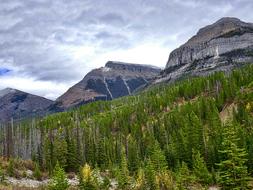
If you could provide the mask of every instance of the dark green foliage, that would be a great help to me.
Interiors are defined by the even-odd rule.
[[[132,173],[137,171],[139,166],[140,159],[139,156],[138,145],[135,139],[133,139],[131,135],[129,135],[127,141],[128,139],[128,148],[127,150],[128,154],[127,158],[128,156],[128,167],[130,171],[131,173],[132,171]]]
[[[69,136],[69,131],[67,127],[66,130],[66,141],[65,139],[66,145],[66,163],[65,167],[67,171],[75,172],[79,170],[78,169],[81,163],[80,161],[81,159],[79,154],[78,156],[78,152],[77,147],[74,141],[75,140],[70,139]]]
[[[220,152],[223,156],[223,157],[222,161],[218,164],[219,168],[219,180],[220,184],[222,184],[223,189],[228,189],[228,190],[232,189],[236,190],[237,189],[239,190],[248,189],[248,181],[249,181],[246,163],[247,161],[246,156],[247,158],[247,155],[246,150],[237,146],[239,140],[235,132],[236,128],[230,126],[226,126],[225,128],[224,126],[224,133],[223,137],[224,137],[222,144],[222,148]]]
[[[48,187],[49,190],[64,190],[68,189],[69,185],[67,179],[67,178],[63,169],[59,164],[59,162],[57,162],[53,172],[53,175]]]
[[[38,180],[42,180],[42,174],[39,166],[36,162],[35,165],[35,169],[33,174],[34,178]]]
[[[1,164],[0,166],[0,184],[5,182],[5,174],[3,170]]]
[[[14,159],[10,159],[7,169],[7,174],[12,177],[14,177],[15,173]]]
[[[187,189],[190,185],[191,184],[196,181],[196,177],[191,173],[186,163],[184,162],[182,162],[182,164],[180,168],[176,174],[176,178],[177,186],[179,190],[183,190]]]
[[[150,161],[151,161],[155,171],[157,171],[161,172],[166,171],[168,167],[167,168],[167,163],[166,158],[157,141],[156,141],[151,145],[150,152]]]
[[[199,151],[193,151],[193,172],[199,182],[205,184],[211,184],[212,182],[212,177],[207,168],[203,158],[200,154]]]
[[[145,171],[145,176],[147,183],[148,184],[146,184],[149,189],[152,190],[158,190],[159,187],[158,186],[156,183],[156,172],[153,164],[151,160],[148,160],[146,164]]]
[[[110,179],[106,176],[105,175],[102,183],[99,188],[105,190],[109,190],[110,186],[111,188],[111,183]]]
[[[129,189],[130,181],[129,171],[128,168],[127,161],[125,156],[123,156],[121,163],[120,169],[119,167],[116,173],[116,177],[118,184],[118,188],[124,190],[125,190]]]

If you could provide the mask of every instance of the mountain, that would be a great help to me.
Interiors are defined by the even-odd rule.
[[[81,81],[69,89],[67,92],[57,99],[57,104],[63,107],[67,108],[87,103],[96,100],[111,100],[120,97],[132,94],[135,90],[149,83],[150,80],[161,72],[161,69],[153,66],[145,65],[134,64],[119,62],[110,61],[106,63],[105,67],[98,68],[93,70],[86,75]]]
[[[205,27],[199,30],[197,34],[190,39],[190,40],[180,47],[172,52],[169,57],[166,67],[160,80],[167,80],[176,79],[184,76],[195,75],[204,75],[209,74],[215,71],[229,71],[234,68],[242,66],[245,63],[253,62],[253,24],[244,22],[236,18],[230,18],[226,17],[219,20],[213,24]]]
[[[53,105],[53,101],[47,99],[39,96],[34,95],[14,89],[9,88],[5,88],[7,89],[0,90],[0,122],[6,122],[10,120],[11,118],[16,119],[27,117],[42,115],[47,111],[45,111],[52,103]]]

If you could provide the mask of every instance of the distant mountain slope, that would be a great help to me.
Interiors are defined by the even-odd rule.
[[[171,53],[161,80],[168,80],[180,78],[180,77],[190,75],[204,75],[209,74],[215,71],[229,71],[234,68],[240,66],[245,63],[253,62],[253,24],[244,22],[236,18],[222,18],[213,24],[200,29],[198,33],[194,36],[186,43]]]
[[[66,108],[75,106],[87,103],[91,101],[98,100],[109,100],[120,97],[132,94],[136,89],[144,85],[148,84],[149,80],[156,76],[160,73],[161,69],[159,68],[147,65],[132,64],[119,62],[114,62],[110,61],[106,63],[105,67],[93,70],[86,75],[83,80],[78,83],[69,89],[67,92],[57,99],[58,105]]]
[[[15,119],[27,117],[36,116],[44,114],[46,109],[52,104],[53,104],[53,101],[47,99],[39,96],[34,95],[14,89],[9,88],[5,88],[7,89],[0,90],[0,122],[4,122],[8,121],[12,118]]]

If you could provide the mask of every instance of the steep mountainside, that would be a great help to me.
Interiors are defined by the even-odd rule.
[[[15,89],[7,88],[5,89],[0,91],[0,122],[5,122],[11,119],[11,118],[16,119],[20,118],[40,115],[45,113],[46,108],[50,106],[53,102],[53,101],[47,99],[42,97],[26,93]]]
[[[161,69],[152,66],[133,64],[118,62],[114,62],[110,61],[103,67],[98,69],[94,69],[85,76],[84,79],[69,89],[67,92],[57,99],[58,105],[66,108],[75,106],[87,103],[96,100],[109,100],[131,94],[138,88],[148,83],[150,79],[156,76],[160,73]]]
[[[180,78],[180,77],[190,75],[204,75],[209,74],[215,71],[230,71],[232,68],[241,66],[244,63],[253,62],[253,24],[243,22],[236,18],[222,18],[213,24],[200,29],[198,33],[194,36],[186,43],[171,53],[167,64],[161,80],[168,80]]]

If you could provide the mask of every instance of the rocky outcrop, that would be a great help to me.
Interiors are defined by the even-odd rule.
[[[209,74],[215,71],[229,71],[235,67],[241,66],[245,63],[253,62],[253,24],[243,22],[236,18],[222,18],[215,23],[199,30],[199,32],[194,36],[186,43],[171,53],[162,77],[160,80],[170,80],[175,79],[186,76],[193,75],[204,75]]]
[[[150,73],[156,73],[160,72],[161,69],[157,67],[149,65],[139,64],[128,63],[118,62],[116,62],[110,61],[106,63],[105,67],[110,68],[116,70],[125,70],[134,72],[141,73],[144,75],[147,74],[146,78],[147,77],[150,78]]]
[[[15,89],[7,88],[3,90],[0,90],[0,123],[10,121],[11,118],[16,119],[24,118],[29,117],[43,115],[45,114],[48,107],[53,104],[53,101],[47,99],[42,97],[26,93]]]
[[[161,69],[156,67],[145,65],[133,64],[118,62],[108,61],[104,67],[97,69],[95,69],[90,72],[78,83],[69,89],[67,92],[57,99],[57,105],[66,108],[68,108],[88,103],[92,101],[101,100],[111,100],[120,97],[132,94],[134,91],[144,85],[148,84],[151,79],[156,76],[160,73]]]

